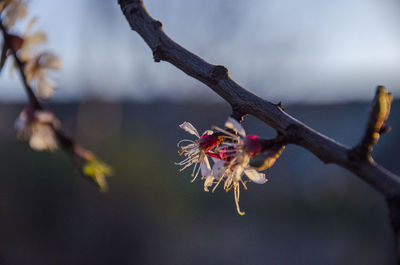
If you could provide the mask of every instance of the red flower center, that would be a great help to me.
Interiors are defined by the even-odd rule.
[[[260,139],[259,141],[259,136],[255,135],[249,135],[244,138],[244,151],[251,157],[255,156],[256,155],[261,152],[262,148],[262,145]]]
[[[207,134],[203,134],[199,139],[199,146],[202,151],[207,152],[218,144],[221,140],[216,137],[213,135],[212,134],[210,135],[206,133]]]

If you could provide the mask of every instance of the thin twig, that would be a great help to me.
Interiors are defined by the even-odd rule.
[[[32,88],[31,87],[28,83],[24,72],[24,65],[21,61],[17,55],[17,53],[12,46],[11,39],[10,41],[10,36],[7,32],[7,31],[2,22],[0,18],[0,28],[2,32],[4,39],[5,45],[9,46],[9,51],[11,51],[12,55],[17,67],[20,74],[20,76],[22,80],[24,88],[31,106],[36,110],[42,110],[43,108],[38,99],[35,95]]]

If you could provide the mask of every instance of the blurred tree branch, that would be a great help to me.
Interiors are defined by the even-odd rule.
[[[259,97],[242,87],[233,80],[224,66],[210,64],[173,41],[162,29],[162,24],[150,16],[144,6],[142,0],[119,0],[120,7],[131,28],[138,33],[152,50],[155,62],[166,61],[172,64],[190,76],[200,81],[208,86],[231,105],[233,112],[232,116],[240,121],[244,115],[250,114],[269,125],[285,138],[288,143],[301,146],[310,151],[325,163],[333,163],[349,170],[362,179],[386,198],[389,206],[390,216],[396,236],[396,240],[398,248],[397,255],[400,259],[400,177],[380,166],[373,160],[371,155],[373,147],[377,144],[380,134],[387,132],[388,128],[385,124],[389,114],[391,102],[391,95],[387,93],[385,87],[378,87],[366,132],[360,144],[353,148],[348,147],[316,131],[284,112],[282,104],[275,104]]]
[[[112,171],[110,167],[100,160],[91,152],[78,145],[75,141],[64,133],[59,126],[55,126],[52,122],[45,125],[50,127],[54,134],[56,139],[62,150],[66,152],[79,169],[81,175],[97,186],[102,191],[107,191],[108,189],[105,177],[112,175]],[[33,89],[29,83],[25,72],[26,66],[26,62],[23,62],[18,56],[16,47],[13,44],[13,37],[15,41],[20,36],[9,34],[8,30],[0,17],[0,30],[3,36],[3,54],[5,55],[4,60],[2,57],[2,64],[0,70],[4,65],[6,59],[6,55],[9,53],[14,60],[16,68],[20,75],[29,103],[29,108],[31,108],[33,112],[40,111],[46,111],[39,99],[35,94]]]

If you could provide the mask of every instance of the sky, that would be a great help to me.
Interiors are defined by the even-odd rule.
[[[400,97],[400,15],[400,3],[396,0],[339,0],[335,1],[315,0],[252,0],[244,1],[222,0],[143,0],[151,15],[162,22],[164,30],[172,39],[209,62],[226,66],[234,80],[251,91],[272,101],[318,103],[372,100],[377,85],[385,85],[396,97]],[[182,101],[201,98],[207,101],[214,101],[218,98],[211,90],[166,62],[154,63],[150,50],[136,32],[131,31],[115,0],[30,0],[30,15],[39,17],[36,29],[46,32],[49,41],[43,48],[53,51],[62,58],[63,68],[52,75],[57,84],[54,100],[77,100],[100,97],[106,100],[131,100],[147,101],[163,99]],[[0,75],[0,101],[24,100],[25,96],[16,73],[11,80],[7,70]],[[23,30],[24,23],[20,23],[19,30]]]

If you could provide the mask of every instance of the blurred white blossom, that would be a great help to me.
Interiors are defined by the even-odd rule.
[[[37,96],[44,99],[47,99],[51,97],[54,91],[54,84],[52,80],[48,76],[48,70],[55,70],[61,68],[61,60],[55,55],[49,52],[43,52],[30,59],[26,64],[25,68],[25,72],[26,78],[28,83],[35,81],[36,87],[35,91]]]
[[[23,110],[20,114],[18,118],[15,123],[15,128],[16,128],[18,137],[24,140],[29,141],[30,146],[34,149],[39,151],[46,150],[55,151],[58,147],[58,145],[54,129],[60,128],[60,122],[56,118],[52,112],[45,110],[34,110],[29,107]]]

